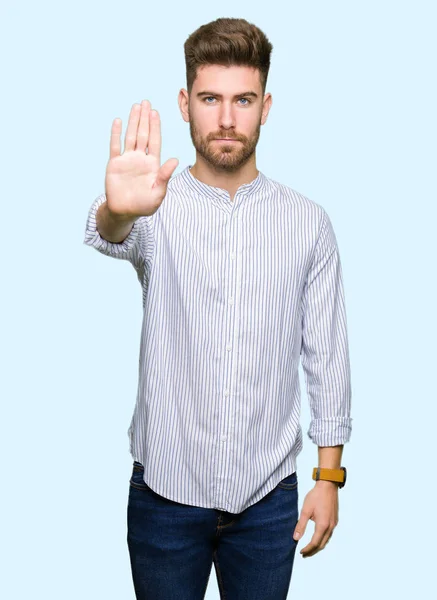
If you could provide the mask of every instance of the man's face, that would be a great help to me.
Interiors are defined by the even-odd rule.
[[[250,67],[237,66],[225,67],[217,65],[208,65],[198,69],[189,99],[188,116],[192,141],[197,151],[215,170],[223,172],[234,172],[247,162],[254,152],[260,135],[260,126],[265,122],[271,102],[270,93],[263,99],[259,71]],[[226,141],[220,140],[227,137]]]

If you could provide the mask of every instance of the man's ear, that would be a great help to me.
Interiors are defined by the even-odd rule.
[[[263,102],[262,116],[261,121],[261,125],[264,125],[267,120],[268,115],[271,107],[272,105],[272,95],[269,93],[265,95]]]
[[[189,122],[189,100],[188,93],[186,89],[182,88],[179,93],[178,98],[178,102],[182,117],[183,118],[185,122]]]

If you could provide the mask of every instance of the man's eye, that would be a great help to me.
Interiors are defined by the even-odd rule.
[[[247,106],[246,105],[251,103],[251,101],[247,98],[241,98],[238,100],[245,100],[245,103],[244,101],[243,106]],[[210,99],[215,99],[215,97],[211,96],[207,97],[205,97],[204,100],[206,101]],[[212,103],[210,102],[205,102],[210,104]]]

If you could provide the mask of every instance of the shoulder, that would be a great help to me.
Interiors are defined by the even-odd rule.
[[[273,202],[276,207],[282,206],[290,208],[292,217],[306,224],[310,229],[313,229],[319,233],[329,220],[328,214],[322,205],[304,194],[289,186],[267,177],[268,186]]]

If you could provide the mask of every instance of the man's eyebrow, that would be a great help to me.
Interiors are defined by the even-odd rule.
[[[197,93],[197,97],[206,96],[212,96],[220,98],[222,98],[222,95],[211,91],[202,91]],[[258,94],[257,94],[253,91],[250,90],[239,94],[235,94],[234,98],[239,98],[245,96],[250,96],[256,98],[258,98]]]

